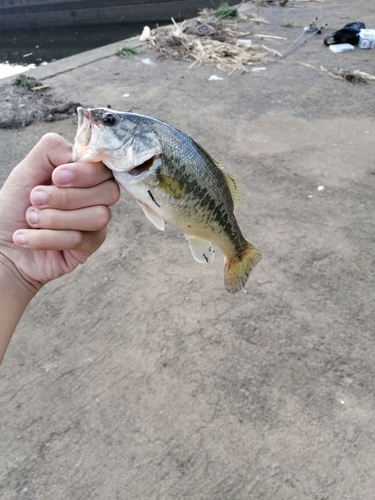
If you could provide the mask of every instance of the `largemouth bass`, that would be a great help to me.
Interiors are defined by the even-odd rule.
[[[215,251],[212,242],[223,252],[225,263],[225,286],[229,293],[236,293],[245,286],[250,272],[261,257],[256,248],[243,237],[234,214],[234,210],[244,196],[246,189],[243,183],[227,174],[209,154],[191,138],[169,125],[151,117],[101,108],[90,109],[78,108],[78,127],[73,150],[73,160],[93,162],[101,161],[111,170],[118,183],[136,199],[148,219],[160,230],[165,230],[165,223],[184,233],[194,258],[198,263],[208,263],[213,260]]]

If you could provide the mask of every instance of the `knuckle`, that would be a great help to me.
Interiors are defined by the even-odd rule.
[[[43,209],[39,211],[38,216],[38,227],[46,229],[61,229],[61,220],[60,222],[61,217],[60,213],[58,211],[51,209]]]
[[[87,235],[84,232],[80,231],[75,231],[74,234],[74,243],[72,246],[72,248],[77,249],[79,249],[83,247],[85,242],[85,239]]]
[[[111,213],[108,207],[104,206],[99,206],[101,207],[96,207],[98,208],[96,218],[96,229],[99,230],[105,227],[109,222],[111,218]]]
[[[55,188],[53,192],[54,192],[54,201],[53,205],[57,208],[60,208],[65,209],[70,208],[71,203],[70,190],[66,188]]]
[[[56,133],[51,132],[44,134],[40,141],[41,144],[46,147],[55,147],[58,145],[64,145],[68,142],[65,139],[58,134]]]
[[[113,180],[111,180],[112,192],[112,203],[110,204],[116,204],[119,199],[121,194],[120,189],[120,188],[117,182]]]

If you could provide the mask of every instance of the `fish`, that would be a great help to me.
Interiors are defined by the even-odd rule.
[[[87,108],[79,107],[77,111],[78,117],[78,126],[73,148],[73,161],[102,162],[111,170],[118,184],[134,197],[149,220],[161,231],[167,225],[183,233],[187,241],[193,257],[199,263],[211,263],[215,257],[215,244],[224,255],[224,286],[229,293],[236,293],[244,287],[250,273],[261,257],[260,252],[243,236],[233,211],[245,196],[246,188],[243,183],[230,175],[193,139],[170,125],[157,119],[144,115],[104,108]]]

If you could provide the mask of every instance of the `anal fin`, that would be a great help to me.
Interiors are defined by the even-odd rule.
[[[192,236],[185,235],[188,242],[189,247],[195,260],[199,263],[209,263],[213,261],[215,253],[214,247],[210,241],[205,240]]]

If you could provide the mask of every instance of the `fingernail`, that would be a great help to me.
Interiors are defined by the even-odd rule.
[[[27,222],[31,225],[34,225],[38,223],[38,214],[35,210],[31,209],[29,209],[26,214],[26,218]]]
[[[25,236],[24,233],[17,232],[13,237],[13,240],[16,245],[20,246],[24,246],[26,242]]]
[[[32,200],[33,204],[38,205],[45,205],[47,202],[47,195],[44,191],[38,190],[32,193]]]
[[[55,180],[57,184],[62,185],[68,184],[71,183],[72,179],[72,174],[70,170],[61,170],[56,173],[56,178]]]

